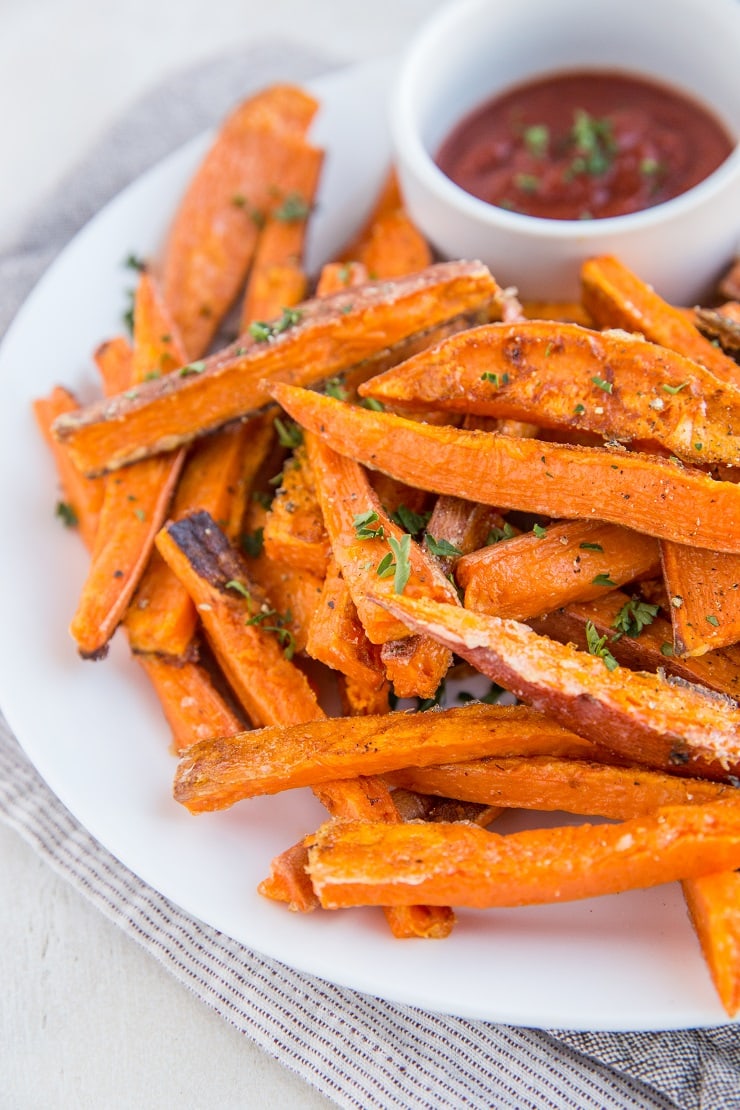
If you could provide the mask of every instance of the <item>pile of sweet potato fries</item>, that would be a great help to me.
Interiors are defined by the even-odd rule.
[[[90,569],[70,625],[80,656],[99,660],[120,624],[160,699],[179,755],[174,796],[194,814],[295,787],[311,787],[331,819],[274,860],[260,892],[299,910],[381,905],[395,936],[446,936],[455,924],[451,906],[510,906],[582,898],[679,880],[722,1003],[731,1016],[740,1009],[740,529],[740,367],[720,342],[738,329],[738,282],[729,275],[707,339],[695,311],[670,306],[612,256],[587,261],[580,304],[523,304],[478,262],[438,263],[407,217],[393,175],[355,239],[312,280],[304,271],[302,254],[324,157],[307,136],[318,103],[302,89],[276,85],[242,103],[226,120],[179,204],[161,257],[140,265],[131,338],[110,338],[95,353],[104,395],[84,408],[61,386],[35,404],[39,425],[54,453],[64,500],[58,509],[90,549]],[[487,827],[509,807],[599,817],[600,821],[501,835]],[[449,674],[481,673],[518,701],[438,705]],[[340,700],[343,716],[328,716],[318,687]],[[396,698],[415,699],[416,711],[396,712]]]

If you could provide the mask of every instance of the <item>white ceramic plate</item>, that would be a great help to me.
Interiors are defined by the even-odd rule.
[[[81,662],[66,629],[85,573],[86,557],[79,538],[55,520],[56,485],[52,464],[33,422],[29,401],[59,381],[91,396],[96,383],[90,354],[99,342],[119,331],[129,280],[120,263],[130,253],[153,255],[183,186],[207,143],[205,138],[192,143],[151,170],[113,201],[76,237],[39,284],[11,327],[0,353],[3,403],[0,413],[0,502],[5,523],[0,555],[0,703],[12,728],[44,779],[80,822],[124,864],[186,911],[262,953],[332,981],[393,1000],[451,1014],[531,1026],[613,1030],[674,1028],[717,1024],[724,1021],[676,885],[580,903],[484,913],[462,911],[454,934],[444,942],[392,941],[379,910],[294,915],[254,893],[273,856],[324,820],[324,811],[306,790],[249,802],[222,813],[192,817],[170,798],[174,763],[168,751],[169,732],[150,688],[118,636],[105,663]],[[323,104],[313,135],[327,150],[326,174],[310,247],[312,267],[331,255],[363,216],[383,178],[388,156],[384,103],[392,70],[384,63],[334,73],[312,84]]]

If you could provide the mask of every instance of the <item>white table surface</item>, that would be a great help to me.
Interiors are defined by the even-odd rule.
[[[332,1104],[254,1046],[172,979],[156,962],[50,870],[15,834],[0,826],[0,1106],[20,1110],[52,1107],[64,1110],[217,1106],[222,1109],[297,1107],[313,1110]],[[30,210],[125,109],[143,92],[182,67],[270,37],[285,36],[352,62],[399,50],[440,0],[374,0],[370,5],[338,0],[146,0],[0,0],[0,248],[9,241]]]

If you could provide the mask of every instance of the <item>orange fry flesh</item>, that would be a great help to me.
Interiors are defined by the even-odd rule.
[[[622,332],[599,332],[568,324],[533,321],[510,324],[494,323],[459,333],[361,385],[359,393],[393,405],[415,409],[438,408],[444,411],[530,421],[542,427],[586,430],[613,439],[658,445],[694,465],[719,461],[736,467],[740,461],[740,440],[734,430],[740,426],[740,391],[681,354]]]
[[[735,385],[740,384],[740,370],[735,362],[703,337],[681,310],[667,303],[617,258],[605,255],[587,260],[582,266],[582,299],[585,307],[598,326],[642,333],[649,340],[681,354],[704,366],[723,382]]]
[[[391,282],[377,282],[306,302],[270,326],[269,334],[244,334],[235,343],[207,359],[195,361],[168,375],[56,420],[54,435],[68,444],[76,464],[84,473],[97,473],[173,447],[235,419],[255,412],[270,401],[269,381],[279,379],[309,385],[343,371],[417,334],[487,305],[498,288],[488,270],[479,263],[440,263],[417,274]]]
[[[570,901],[696,877],[740,866],[740,805],[720,801],[704,805],[662,807],[653,814],[610,825],[585,825],[532,830],[502,836],[471,824],[412,823],[387,825],[337,821],[324,824],[313,837],[309,850],[309,875],[323,907],[333,909],[355,905],[402,904],[421,899],[431,905],[441,903],[482,909]]]
[[[227,807],[242,799],[266,793],[354,777],[362,767],[362,774],[382,774],[402,768],[491,756],[509,756],[519,753],[588,757],[592,749],[588,742],[524,706],[507,707],[474,703],[465,707],[425,713],[326,719],[309,724],[244,732],[233,738],[205,740],[191,750],[178,766],[175,782],[175,797],[193,812]]]
[[[527,620],[572,602],[592,600],[602,596],[605,590],[623,585],[638,578],[654,576],[660,568],[659,544],[651,537],[618,526],[592,521],[575,521],[552,525],[535,533],[529,533],[495,544],[463,557],[456,563],[455,578],[465,591],[465,606],[470,609],[516,620]]]
[[[615,450],[561,445],[497,434],[421,423],[387,412],[370,411],[287,384],[273,385],[273,397],[300,425],[320,435],[324,443],[333,450],[422,489],[554,517],[601,519],[652,535],[715,550],[740,551],[740,485],[715,480],[692,468],[677,466],[668,459]]]

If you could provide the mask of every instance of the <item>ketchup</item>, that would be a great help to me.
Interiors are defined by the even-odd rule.
[[[444,173],[467,192],[493,205],[533,216],[555,219],[590,219],[624,215],[657,205],[690,189],[710,175],[731,154],[735,141],[708,109],[675,89],[641,78],[610,71],[582,71],[549,76],[516,87],[487,101],[462,120],[443,143],[435,160]]]

